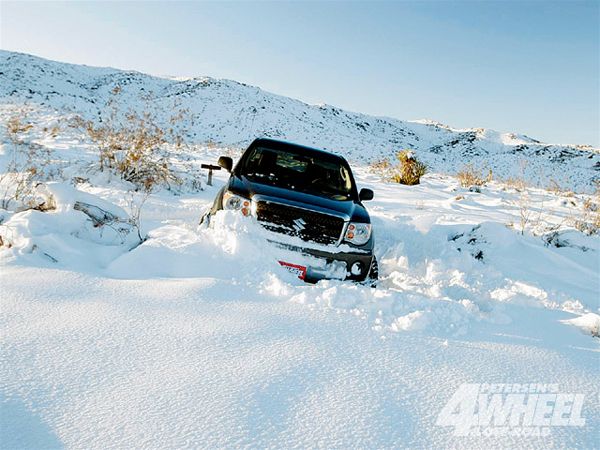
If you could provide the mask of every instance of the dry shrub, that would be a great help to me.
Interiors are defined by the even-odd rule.
[[[572,191],[563,189],[559,183],[554,179],[550,179],[550,180],[547,186],[546,185],[546,190],[557,195],[561,195],[562,196],[571,198],[575,197],[575,193]]]
[[[208,139],[205,144],[208,149],[214,149],[219,148],[219,145],[211,139]]]
[[[573,226],[578,230],[588,235],[600,234],[600,186],[597,186],[594,195],[585,199],[582,204],[582,208],[572,219]]]
[[[27,121],[23,123],[23,113],[21,112],[16,114],[9,118],[7,122],[6,130],[7,136],[11,141],[17,140],[21,141],[21,136],[26,133],[33,128],[33,124],[32,124]]]
[[[480,187],[485,185],[492,180],[492,171],[493,170],[489,169],[487,176],[484,177],[481,170],[475,169],[472,164],[467,164],[464,168],[457,173],[457,177],[461,186],[461,187],[468,188],[474,186]]]
[[[518,210],[518,223],[511,221],[508,225],[516,230],[523,236],[528,229],[533,235],[538,236],[543,235],[558,230],[564,223],[550,225],[547,220],[551,215],[551,211],[546,208],[543,201],[534,205],[529,192],[527,188],[519,193],[516,203]]]
[[[386,159],[381,159],[370,164],[369,167],[372,171],[377,172],[383,171],[387,170],[391,168],[391,163]]]
[[[172,175],[168,164],[165,158],[158,155],[158,149],[167,142],[164,133],[151,119],[147,113],[142,118],[132,114],[127,116],[127,127],[120,130],[116,133],[121,137],[121,148],[114,152],[103,154],[108,167],[118,170],[124,180],[131,182],[147,191],[151,191],[155,186],[167,184],[177,181]]]
[[[420,184],[421,177],[427,173],[427,166],[416,158],[414,154],[411,150],[403,150],[397,153],[397,157],[399,164],[393,169],[393,173],[391,177],[392,181],[400,184],[409,185],[415,185]]]
[[[528,161],[523,159],[518,162],[519,170],[519,176],[507,177],[503,182],[506,188],[511,188],[518,192],[523,192],[528,187],[528,183],[526,181],[526,173],[528,165]]]
[[[99,164],[100,170],[113,170],[123,179],[132,183],[139,189],[149,192],[159,186],[165,186],[169,188],[174,184],[180,184],[181,180],[173,173],[165,156],[161,155],[161,147],[170,142],[174,142],[178,147],[183,145],[184,140],[182,134],[176,132],[174,126],[183,119],[185,111],[177,111],[169,120],[171,127],[164,131],[157,123],[156,117],[148,111],[141,114],[131,111],[125,114],[120,110],[116,98],[122,91],[117,86],[112,92],[112,96],[107,103],[108,115],[98,123],[84,120],[79,117],[74,119],[73,126],[85,130],[91,141],[97,145],[99,153]]]
[[[56,138],[58,135],[60,131],[60,127],[58,126],[53,126],[49,131],[49,133],[52,138]]]
[[[6,127],[6,137],[10,145],[10,158],[4,171],[0,176],[0,187],[2,191],[0,199],[0,208],[6,210],[49,209],[35,188],[43,179],[45,168],[49,165],[51,152],[47,148],[33,142],[28,134],[33,128],[33,124],[29,122],[26,111],[22,110],[8,119]]]
[[[564,191],[563,190],[560,185],[556,180],[552,178],[548,183],[546,190],[550,192],[558,195],[562,193]]]
[[[519,177],[509,177],[505,179],[503,183],[504,183],[506,187],[511,188],[518,192],[523,192],[527,186],[527,184],[524,179],[525,178]]]
[[[533,215],[533,211],[529,194],[525,191],[521,191],[518,201],[519,213],[519,230],[522,236],[524,234],[527,227],[532,221]]]
[[[384,179],[388,180],[391,179],[392,173],[392,169],[393,169],[392,165],[388,159],[382,159],[373,162],[369,164],[369,171],[379,176]]]

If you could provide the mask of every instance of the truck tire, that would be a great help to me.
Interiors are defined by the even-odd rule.
[[[371,287],[376,287],[378,279],[379,272],[378,267],[378,263],[376,258],[374,254],[373,256],[369,272],[364,282],[364,284],[365,284]]]

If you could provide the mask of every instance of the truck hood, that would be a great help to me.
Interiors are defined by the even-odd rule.
[[[234,174],[230,179],[228,189],[239,195],[250,199],[271,201],[290,204],[290,205],[340,216],[344,216],[347,220],[359,222],[370,222],[368,213],[363,205],[352,200],[336,200],[305,193],[259,183],[251,181],[244,176],[239,177]]]

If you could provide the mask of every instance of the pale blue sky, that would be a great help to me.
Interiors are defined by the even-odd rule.
[[[323,102],[361,112],[405,119],[432,118],[456,127],[484,127],[524,133],[548,142],[600,144],[599,115],[600,1],[581,2],[575,1],[548,2],[542,0],[527,2],[513,1],[277,2],[101,2],[41,3],[0,1],[0,47],[69,62],[137,70],[160,75],[207,76],[233,79],[311,103]]]

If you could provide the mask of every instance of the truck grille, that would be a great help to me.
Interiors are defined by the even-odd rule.
[[[263,227],[271,231],[299,237],[303,240],[327,245],[337,243],[341,235],[344,224],[344,219],[331,215],[308,210],[292,206],[269,202],[259,201],[256,205],[256,217]]]

